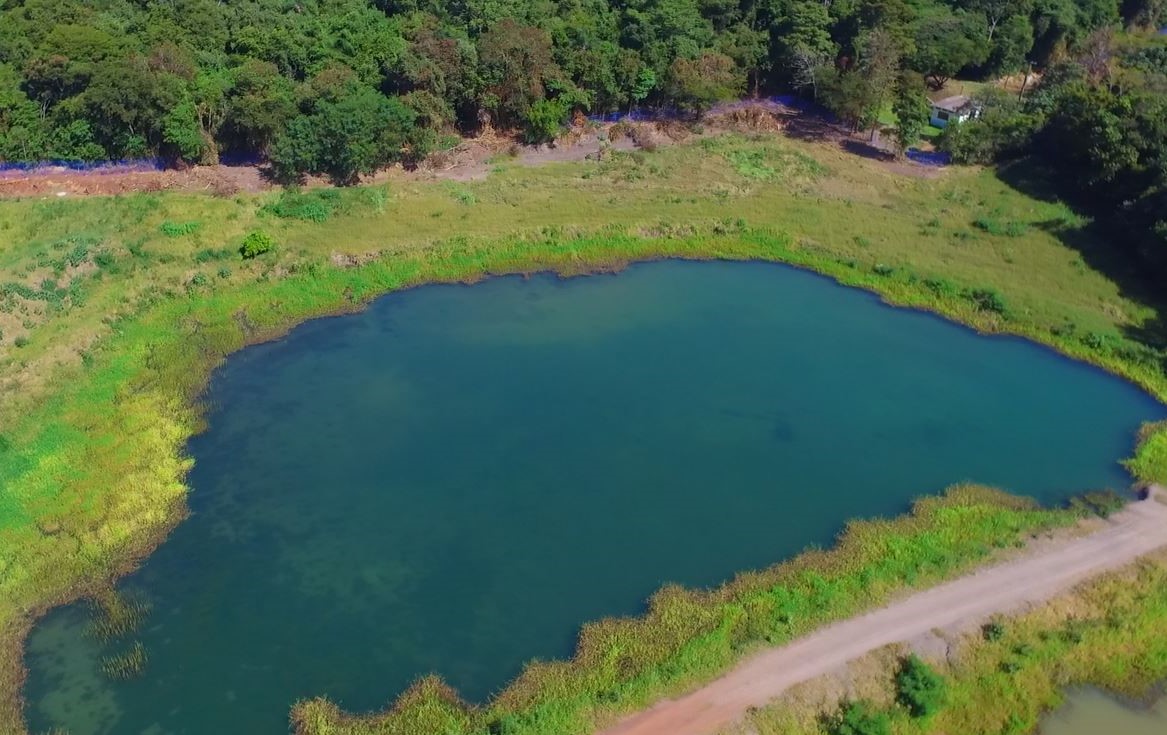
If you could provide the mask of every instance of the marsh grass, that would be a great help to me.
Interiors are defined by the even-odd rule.
[[[93,617],[87,629],[87,634],[101,643],[108,643],[127,636],[138,631],[150,610],[149,603],[129,597],[117,590],[107,589],[96,594],[92,599]]]
[[[102,658],[99,667],[102,674],[111,679],[118,680],[127,680],[141,676],[145,669],[148,659],[145,647],[140,641],[135,641],[126,651]]]
[[[1045,228],[1030,227],[1015,239],[1013,263],[986,249],[987,234],[954,245],[947,233],[991,212],[1026,212],[1026,223],[1065,217],[1063,205],[1027,199],[985,171],[953,171],[937,182],[906,179],[830,146],[729,136],[715,144],[796,175],[751,183],[724,155],[704,143],[614,156],[599,164],[509,168],[474,187],[473,217],[460,218],[444,183],[415,183],[312,195],[330,208],[328,227],[292,213],[304,204],[287,193],[230,199],[174,194],[74,200],[0,201],[2,305],[0,328],[26,346],[0,343],[0,422],[7,446],[0,457],[0,732],[22,733],[20,645],[32,619],[47,606],[95,594],[94,581],[116,578],[149,552],[185,514],[186,440],[202,426],[198,397],[212,368],[247,343],[273,338],[308,317],[352,310],[379,294],[427,282],[471,282],[487,275],[551,270],[567,275],[617,269],[632,261],[666,257],[778,261],[809,268],[849,285],[873,290],[891,303],[930,310],[983,330],[1023,335],[1132,380],[1162,398],[1167,395],[1162,352],[1126,336],[1127,329],[1155,319],[1153,307],[1127,299],[1113,282],[1074,261],[1076,253]],[[884,598],[891,590],[944,577],[1042,527],[1071,521],[1076,513],[1035,510],[998,496],[972,502],[964,494],[933,509],[931,533],[896,535],[896,526],[860,526],[842,541],[852,560],[817,551],[779,570],[747,574],[717,592],[662,589],[642,620],[604,621],[585,627],[574,661],[534,664],[487,709],[470,711],[434,681],[415,687],[379,720],[384,733],[432,717],[556,735],[580,730],[596,713],[631,708],[722,670],[750,647],[780,641]],[[191,266],[261,228],[270,229],[280,248],[246,261],[233,249],[234,268],[191,289]],[[105,267],[83,260],[84,286],[51,309],[41,282],[69,263],[78,245],[107,256]],[[323,701],[311,701],[295,710],[304,732],[372,732]],[[1130,466],[1143,480],[1164,476],[1167,440],[1152,430]],[[190,237],[167,238],[160,228],[164,222],[203,222]],[[899,549],[902,567],[880,555]],[[998,293],[1003,309],[976,292]],[[788,165],[771,148],[795,152]]]

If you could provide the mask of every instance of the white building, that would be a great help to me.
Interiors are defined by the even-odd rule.
[[[981,110],[968,96],[957,95],[933,102],[930,122],[933,127],[944,128],[951,122],[963,122],[979,116]]]

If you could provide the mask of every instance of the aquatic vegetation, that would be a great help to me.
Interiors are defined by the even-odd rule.
[[[141,600],[130,598],[124,594],[112,589],[107,589],[93,597],[94,618],[89,627],[89,634],[96,639],[105,643],[124,637],[138,630],[150,610],[149,604]]]
[[[140,676],[145,669],[148,659],[145,648],[141,642],[134,642],[129,649],[121,653],[102,658],[100,666],[101,673],[112,679],[126,680]]]

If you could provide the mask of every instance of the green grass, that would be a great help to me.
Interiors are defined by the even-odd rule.
[[[952,170],[939,179],[913,179],[825,144],[807,144],[767,137],[730,136],[698,144],[616,156],[602,163],[510,167],[484,181],[457,185],[413,182],[324,193],[280,193],[224,199],[185,194],[0,202],[0,285],[0,373],[0,683],[0,732],[19,732],[20,643],[35,615],[49,605],[108,591],[110,581],[150,551],[185,514],[186,439],[202,425],[197,398],[211,369],[245,343],[275,337],[305,318],[353,309],[379,294],[425,282],[469,282],[485,275],[549,269],[572,275],[658,257],[756,259],[792,263],[881,294],[892,303],[929,309],[986,331],[1020,334],[1113,371],[1164,397],[1163,353],[1129,336],[1158,317],[1153,306],[1133,301],[1060,238],[1085,235],[1080,218],[1059,203],[1027,198],[984,170]],[[595,707],[619,709],[718,671],[761,637],[793,634],[880,598],[850,576],[817,580],[841,593],[788,630],[770,627],[743,634],[731,621],[749,618],[745,602],[772,599],[777,587],[762,585],[734,601],[671,589],[654,598],[662,611],[693,620],[653,633],[660,621],[599,623],[584,633],[583,662],[536,666],[484,715],[453,706],[444,687],[426,681],[398,709],[457,720],[514,714],[531,733],[583,725]],[[1010,543],[1034,522],[1068,518],[988,504],[980,512],[1009,514],[1005,526],[969,527],[981,540],[939,555],[904,540],[923,569],[868,578],[884,591],[945,575],[982,556],[1007,529]],[[1164,435],[1150,433],[1130,466],[1143,478],[1162,477]],[[237,250],[248,232],[269,232],[278,249],[246,261]],[[339,715],[317,701],[297,711],[325,733]],[[1016,235],[996,234],[971,226],[981,216],[1025,225]],[[633,650],[643,643],[645,658],[626,667],[605,641]],[[202,222],[189,234],[171,238],[161,229],[166,222]],[[960,530],[936,526],[938,539]]]

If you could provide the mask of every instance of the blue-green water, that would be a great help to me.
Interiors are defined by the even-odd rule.
[[[789,268],[758,264],[666,262],[636,266],[617,276],[500,278],[469,287],[426,287],[381,298],[364,313],[306,323],[278,342],[252,347],[231,358],[212,380],[208,431],[192,441],[191,516],[123,587],[154,605],[139,636],[150,656],[143,678],[114,683],[97,672],[104,649],[85,636],[86,608],[58,609],[38,626],[29,643],[28,715],[34,730],[65,726],[74,734],[281,733],[294,700],[323,693],[355,712],[382,707],[420,673],[439,672],[474,701],[502,687],[529,658],[569,656],[580,624],[602,616],[638,612],[646,596],[666,581],[705,586],[831,540],[848,518],[902,513],[912,498],[967,479],[994,484],[1053,503],[1077,491],[1129,483],[1115,461],[1129,452],[1139,422],[1165,416],[1163,408],[1126,383],[1017,339],[982,337],[932,316],[883,306],[874,297]]]

